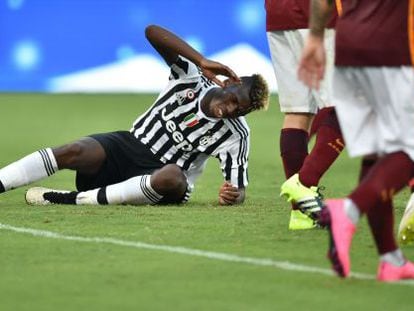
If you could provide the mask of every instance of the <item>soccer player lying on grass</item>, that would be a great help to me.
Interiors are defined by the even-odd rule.
[[[259,74],[238,78],[232,70],[221,64],[207,59],[174,34],[158,26],[151,25],[146,28],[146,37],[171,68],[168,85],[150,108],[135,121],[131,130],[93,135],[57,148],[47,148],[33,153],[11,164],[0,170],[0,192],[10,190],[33,182],[49,176],[62,169],[76,170],[76,191],[70,192],[37,187],[29,189],[26,195],[26,201],[30,204],[134,204],[161,204],[186,202],[196,179],[202,172],[209,156],[219,159],[225,182],[219,190],[219,204],[226,205],[242,203],[245,198],[245,188],[248,182],[247,177],[249,146],[249,128],[243,116],[253,111],[267,107],[269,94],[266,82]],[[216,75],[226,75],[229,79],[222,83]]]

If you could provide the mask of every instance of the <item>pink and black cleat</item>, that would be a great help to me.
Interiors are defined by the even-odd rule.
[[[344,199],[331,199],[325,201],[325,207],[327,208],[322,209],[320,220],[321,225],[327,227],[330,237],[330,241],[327,256],[330,261],[331,261],[333,270],[341,277],[347,277],[350,272],[350,262],[349,253],[353,235],[356,230],[356,226],[351,221],[345,213],[344,204]]]
[[[378,269],[377,280],[384,282],[393,282],[398,281],[404,279],[414,279],[414,265],[411,261],[406,261],[405,265],[399,266],[395,266],[388,262],[381,262]]]

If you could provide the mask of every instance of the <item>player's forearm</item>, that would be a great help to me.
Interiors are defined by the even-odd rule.
[[[332,13],[334,5],[333,4],[333,0],[311,0],[310,19],[309,26],[311,34],[317,37],[323,37],[325,28]]]
[[[146,28],[146,37],[162,56],[165,57],[165,53],[169,54],[171,58],[172,56],[180,55],[188,59],[197,65],[199,65],[204,58],[204,56],[197,51],[184,41],[176,35],[168,30],[159,26],[155,25],[151,25]]]

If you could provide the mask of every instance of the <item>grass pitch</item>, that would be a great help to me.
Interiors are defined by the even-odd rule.
[[[266,310],[380,310],[412,310],[411,294],[414,288],[412,284],[389,285],[370,280],[355,278],[344,280],[318,272],[294,271],[272,266],[262,266],[252,263],[220,260],[162,250],[153,250],[101,242],[55,239],[0,229],[0,310]],[[282,117],[278,110],[276,98],[272,98],[270,111],[253,113],[248,118],[252,134],[251,151],[249,169],[250,181],[245,205],[237,207],[219,207],[217,203],[218,190],[222,180],[217,160],[211,159],[206,172],[200,179],[189,203],[183,206],[153,207],[110,206],[100,207],[57,206],[31,207],[24,203],[25,187],[0,195],[0,224],[14,227],[55,232],[64,237],[99,238],[112,238],[127,242],[142,242],[152,245],[179,246],[188,249],[260,259],[267,258],[279,263],[286,261],[310,269],[315,268],[330,269],[325,256],[327,245],[327,234],[323,230],[301,231],[288,231],[289,206],[277,195],[284,178],[279,155],[279,132]],[[0,167],[43,147],[56,146],[89,134],[129,128],[136,117],[148,107],[156,97],[152,95],[78,95],[2,94],[0,98]],[[355,186],[360,160],[351,160],[344,153],[322,180],[327,198],[345,196]],[[362,220],[354,240],[352,250],[352,271],[375,276],[377,261],[375,248],[365,220]],[[60,172],[52,177],[36,184],[55,188],[74,189],[73,172]],[[397,225],[409,194],[405,190],[395,199]],[[408,258],[414,259],[414,249],[406,246],[403,250]]]

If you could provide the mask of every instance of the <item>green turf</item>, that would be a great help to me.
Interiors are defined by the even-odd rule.
[[[354,279],[344,280],[320,274],[288,271],[272,267],[265,267],[107,244],[87,243],[37,237],[0,229],[0,310],[285,310],[412,310],[410,298],[413,286],[380,284],[374,281]],[[321,230],[292,232],[287,230],[289,207],[278,195],[280,184],[285,180],[278,152],[281,115],[278,111],[276,98],[272,98],[270,111],[254,113],[248,117],[252,135],[250,162],[250,182],[245,205],[238,207],[218,207],[217,194],[222,181],[217,160],[211,160],[204,175],[200,179],[190,202],[184,206],[154,207],[73,207],[69,206],[29,207],[24,202],[25,187],[0,195],[0,223],[14,226],[52,231],[67,235],[87,237],[110,237],[125,240],[184,247],[249,257],[265,258],[324,268],[330,268],[325,256],[327,244],[326,232]],[[136,117],[148,107],[156,97],[152,95],[79,95],[1,94],[0,99],[0,167],[42,147],[59,145],[88,134],[129,128]],[[323,179],[322,184],[326,186],[325,195],[334,197],[346,195],[355,185],[359,164],[359,160],[350,160],[345,153]],[[377,255],[366,223],[363,219],[355,237],[352,250],[352,271],[375,275],[377,264]],[[37,184],[58,188],[73,188],[73,173],[62,172]],[[404,192],[396,198],[396,223],[400,219],[408,193]],[[414,248],[406,247],[404,251],[408,258],[414,259]]]

